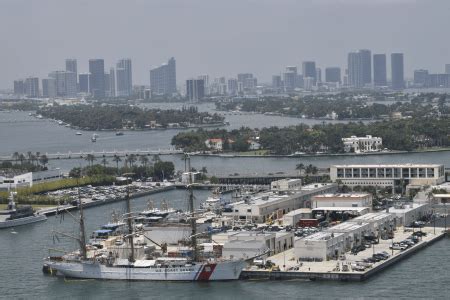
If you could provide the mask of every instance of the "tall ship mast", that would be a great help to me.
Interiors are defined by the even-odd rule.
[[[165,281],[200,281],[233,280],[238,279],[242,270],[247,264],[245,260],[228,260],[217,258],[206,259],[199,256],[197,244],[197,233],[192,182],[187,187],[189,195],[189,209],[191,230],[190,245],[192,252],[191,257],[179,256],[166,256],[166,246],[157,244],[149,239],[152,243],[160,247],[157,251],[149,252],[143,247],[145,235],[140,235],[133,226],[133,220],[130,200],[128,192],[126,201],[127,209],[126,215],[128,231],[124,235],[107,239],[100,249],[85,243],[84,224],[84,215],[80,201],[80,250],[57,257],[48,257],[44,260],[43,273],[54,274],[65,277],[93,279],[134,280]]]

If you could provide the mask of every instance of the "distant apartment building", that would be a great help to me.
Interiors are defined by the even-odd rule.
[[[75,73],[66,71],[54,71],[49,74],[49,78],[54,78],[56,82],[56,92],[57,96],[62,97],[75,97],[77,94],[77,81]]]
[[[79,74],[79,91],[82,93],[88,94],[90,90],[89,85],[89,81],[90,74],[88,73],[81,73],[83,74]]]
[[[228,94],[232,96],[237,95],[238,91],[238,83],[237,79],[233,78],[229,78],[227,82],[227,90]]]
[[[341,138],[344,145],[344,149],[346,152],[363,153],[378,151],[382,149],[382,137],[372,137],[371,135],[367,135],[364,137],[351,136],[350,138]]]
[[[57,95],[57,88],[56,79],[54,78],[44,78],[46,79],[42,79],[42,96],[45,98],[55,98]]]
[[[363,86],[362,71],[362,63],[360,54],[357,52],[352,52],[348,54],[348,85],[353,87],[355,88],[359,88]]]
[[[272,87],[275,89],[281,89],[283,87],[283,83],[282,78],[280,75],[273,75],[272,78]]]
[[[365,85],[370,85],[372,82],[372,62],[371,51],[366,49],[359,50],[359,52],[361,59],[361,68],[362,84]]]
[[[425,70],[421,69],[419,70],[415,70],[414,73],[414,86],[417,87],[427,87],[428,85],[429,79],[429,75],[428,70]]]
[[[111,91],[110,82],[111,84],[110,79],[110,74],[108,73],[104,73],[104,85],[105,93],[105,97],[111,97],[110,93]]]
[[[328,83],[341,83],[341,69],[338,67],[327,67],[325,70],[325,82]]]
[[[21,79],[17,79],[19,80],[14,80],[14,94],[17,95],[24,95],[26,93],[25,84],[25,80]]]
[[[322,73],[321,68],[316,68],[316,84],[321,83],[322,83]]]
[[[78,78],[78,73],[77,64],[77,60],[75,59],[66,59],[65,62],[66,68],[64,69],[68,72],[76,73],[75,74],[76,81]]]
[[[405,88],[404,87],[404,57],[403,53],[392,53],[391,56],[391,71],[392,89],[396,89],[396,90]]]
[[[427,87],[436,88],[449,88],[450,86],[450,74],[429,74],[428,77],[428,82]]]
[[[308,78],[313,78],[313,85],[317,84],[316,83],[317,78],[316,77],[316,63],[313,61],[304,61],[302,64],[302,71],[303,79]]]
[[[110,68],[109,77],[109,96],[112,97],[116,97],[116,80],[115,71],[113,67]]]
[[[172,95],[177,92],[176,83],[176,63],[175,58],[171,57],[168,62],[158,67],[154,68],[150,71],[150,87],[153,94],[158,95]]]
[[[186,96],[189,101],[197,101],[203,99],[205,95],[205,91],[204,80],[200,79],[190,79],[186,80]]]
[[[332,165],[330,168],[330,179],[335,183],[338,179],[345,185],[352,187],[357,186],[370,186],[391,187],[395,188],[405,186],[409,184],[414,185],[436,185],[444,182],[445,178],[444,165],[436,164],[374,164],[370,165],[357,164],[353,165]]]
[[[450,74],[450,64],[445,64],[445,74]]]
[[[104,59],[89,59],[89,74],[90,72],[89,81],[89,91],[91,95],[95,98],[100,99],[105,97],[105,78]]]
[[[374,86],[387,86],[387,81],[386,60],[386,54],[374,54],[373,57],[373,76],[374,74],[373,80]]]
[[[32,98],[39,97],[39,78],[35,77],[30,77],[25,79],[25,91],[26,96]]]
[[[283,77],[284,91],[287,92],[292,92],[295,88],[299,87],[298,80],[298,78],[297,67],[295,67],[289,66],[291,67],[286,67],[286,70],[284,74],[283,72]]]
[[[116,67],[116,72],[117,92],[117,96],[120,97],[130,97],[132,94],[132,64],[131,59],[122,59],[117,62]]]

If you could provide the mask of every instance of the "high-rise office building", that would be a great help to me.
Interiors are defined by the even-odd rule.
[[[450,64],[445,64],[445,72],[446,74],[450,74]]]
[[[283,85],[282,79],[280,75],[273,75],[272,78],[272,87],[275,89],[281,89]]]
[[[363,49],[358,52],[361,58],[361,68],[362,84],[364,85],[373,83],[372,82],[372,68],[371,51],[366,49]]]
[[[89,86],[91,95],[95,98],[100,99],[105,97],[105,79],[104,64],[104,60],[102,59],[90,59],[89,62],[89,69],[90,77]]]
[[[359,52],[352,52],[348,54],[348,85],[349,85],[355,88],[360,88],[363,86],[362,69],[362,61],[361,56]]]
[[[117,96],[120,97],[128,97],[132,95],[132,66],[131,59],[122,59],[120,60],[119,60],[116,66],[116,70],[117,74],[116,78],[117,86]]]
[[[227,91],[229,95],[237,95],[238,91],[238,83],[237,79],[233,78],[229,78],[227,84]]]
[[[199,75],[197,79],[203,80],[204,81],[205,91],[205,95],[209,95],[210,93],[210,88],[209,75],[205,74],[201,75]]]
[[[241,86],[242,90],[242,91],[247,90],[247,91],[252,90],[257,87],[257,78],[253,77],[253,74],[251,73],[239,73],[241,74],[237,74],[238,88],[239,91],[239,86]]]
[[[316,68],[316,82],[317,84],[322,82],[322,75],[321,68]]]
[[[204,84],[204,80],[200,79],[189,79],[187,80],[186,81],[186,95],[188,100],[191,101],[197,101],[204,98],[205,93],[203,92],[205,91]]]
[[[90,74],[88,73],[81,73],[83,74],[79,74],[79,91],[82,93],[88,94],[90,90],[89,85],[89,80]]]
[[[305,77],[313,78],[313,84],[315,84],[316,80],[316,65],[314,61],[304,61],[302,64],[302,71],[303,79],[307,78]]]
[[[404,58],[403,53],[392,53],[391,56],[391,72],[392,88],[395,89],[403,89],[404,87]]]
[[[109,76],[109,93],[110,97],[116,97],[116,83],[115,72],[114,68],[111,67],[110,69]]]
[[[42,79],[42,96],[46,98],[55,98],[57,95],[57,90],[56,79],[54,78],[44,78],[46,79]]]
[[[105,93],[105,97],[111,97],[110,92],[111,92],[110,85],[110,75],[109,73],[105,73],[104,76],[104,80],[105,84],[104,82]]]
[[[325,70],[325,82],[330,83],[341,83],[341,69],[338,67],[327,67]]]
[[[176,84],[176,61],[172,56],[167,63],[160,66],[151,70],[150,71],[150,86],[152,94],[163,95],[171,95],[177,93]]]
[[[386,54],[374,54],[373,57],[373,76],[374,86],[387,86],[387,80],[386,59]]]
[[[78,78],[77,61],[76,59],[66,59],[65,63],[66,67],[66,71],[69,72],[75,73],[75,76],[77,80]]]
[[[39,97],[39,78],[35,77],[30,77],[25,79],[25,88],[27,97]]]
[[[57,96],[66,97],[75,97],[77,93],[77,79],[75,73],[66,71],[54,71],[49,74],[49,78],[54,78],[56,82],[56,92]]]
[[[419,87],[426,87],[428,84],[429,78],[429,74],[428,70],[425,70],[421,69],[419,70],[415,70],[414,73],[414,86]]]
[[[21,79],[17,79],[19,80],[14,80],[14,94],[17,95],[24,95],[26,92],[25,84],[25,80]]]
[[[284,91],[286,92],[290,92],[294,91],[294,89],[298,87],[298,78],[297,67],[293,66],[287,66],[286,69],[285,73],[283,73],[283,77]]]

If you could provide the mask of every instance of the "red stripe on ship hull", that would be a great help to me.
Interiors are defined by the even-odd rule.
[[[197,278],[198,281],[208,281],[214,271],[216,264],[207,264],[202,267],[202,271],[200,273]]]

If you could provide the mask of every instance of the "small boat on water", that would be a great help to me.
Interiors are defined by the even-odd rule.
[[[46,220],[47,218],[43,213],[42,215],[38,214],[32,209],[31,205],[17,206],[14,200],[15,195],[16,197],[16,192],[10,192],[9,198],[9,202],[6,210],[0,211],[0,228],[7,228],[19,226]]]
[[[122,136],[125,134],[123,132],[119,131],[118,131],[114,134],[117,136]]]
[[[94,133],[91,138],[92,143],[93,142],[96,142],[98,135],[95,133]]]
[[[81,136],[82,134],[82,133],[78,131],[77,133],[76,131],[76,134],[77,136]]]

